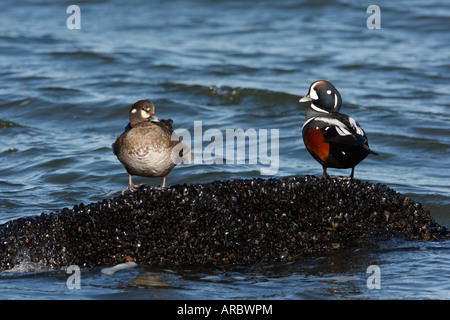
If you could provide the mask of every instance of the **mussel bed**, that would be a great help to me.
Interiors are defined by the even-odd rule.
[[[450,239],[450,233],[445,227],[438,225],[421,204],[413,201],[382,184],[376,184],[354,180],[333,179],[325,180],[310,176],[296,176],[279,179],[239,179],[187,185],[175,185],[163,190],[143,185],[134,192],[87,205],[81,204],[55,212],[12,220],[0,226],[0,270],[10,269],[24,260],[53,268],[75,265],[88,267],[112,265],[132,260],[140,264],[163,266],[250,264],[291,260],[305,255],[320,254],[344,248],[355,248],[371,245],[378,240],[396,237],[412,240],[441,240]]]

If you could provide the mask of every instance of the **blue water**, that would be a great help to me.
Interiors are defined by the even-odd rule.
[[[127,184],[127,174],[111,151],[111,144],[127,124],[129,106],[139,99],[152,99],[160,118],[173,118],[175,127],[193,131],[195,121],[202,121],[203,130],[216,129],[225,134],[226,129],[279,129],[279,168],[274,177],[312,174],[321,176],[321,167],[311,157],[303,145],[301,132],[305,111],[297,102],[307,91],[311,82],[322,78],[332,82],[341,92],[343,99],[342,111],[356,119],[366,131],[370,145],[381,155],[368,158],[356,168],[355,178],[385,184],[423,205],[440,224],[450,227],[450,4],[433,1],[290,1],[206,1],[78,1],[81,12],[81,30],[66,27],[68,2],[29,1],[0,2],[0,222],[96,201],[117,195]],[[450,244],[446,242],[407,242],[393,239],[372,250],[358,250],[308,258],[290,263],[239,267],[184,269],[163,269],[141,266],[107,275],[96,269],[81,269],[81,289],[68,289],[66,282],[69,276],[65,270],[48,270],[25,264],[14,271],[0,273],[0,299],[416,299],[450,299]],[[252,164],[247,161],[243,164],[217,164],[195,163],[175,167],[166,184],[200,183],[221,179],[260,177],[261,163]],[[368,29],[366,8],[374,3],[381,8],[381,29]],[[381,289],[369,289],[367,268],[372,264],[380,267]],[[159,185],[161,180],[136,177],[134,182]],[[329,169],[331,175],[348,175],[348,171]]]

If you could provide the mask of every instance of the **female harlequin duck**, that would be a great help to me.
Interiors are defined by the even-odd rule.
[[[132,175],[136,175],[146,177],[163,177],[163,182],[161,188],[164,189],[167,176],[176,164],[184,161],[189,150],[184,143],[180,142],[179,138],[173,133],[172,126],[173,120],[161,120],[156,117],[154,104],[146,100],[140,100],[131,106],[129,117],[129,123],[122,134],[117,137],[116,141],[112,144],[113,152],[124,166],[129,175],[129,186],[122,193],[135,187],[132,182]]]
[[[312,101],[306,112],[306,119],[302,130],[304,143],[310,153],[323,167],[323,179],[329,179],[330,177],[327,173],[327,167],[344,169],[352,168],[350,178],[353,178],[355,166],[363,160],[369,153],[378,154],[370,150],[365,132],[355,120],[344,114],[339,113],[342,101],[341,96],[337,89],[330,83],[326,81],[317,81],[312,83],[306,96],[299,100],[299,102],[305,102]]]

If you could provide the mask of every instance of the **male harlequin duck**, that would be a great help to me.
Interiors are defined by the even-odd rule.
[[[116,141],[112,144],[113,152],[124,166],[129,175],[129,186],[122,193],[135,187],[132,182],[132,175],[136,175],[146,177],[163,177],[163,182],[161,188],[164,189],[166,178],[175,165],[185,160],[186,155],[189,151],[186,145],[180,141],[178,137],[173,133],[172,126],[173,122],[171,119],[167,120],[161,120],[156,117],[154,104],[146,100],[140,100],[131,106],[129,116],[129,123],[122,134],[117,137]]]
[[[306,119],[302,131],[304,144],[310,153],[323,167],[323,179],[329,179],[330,177],[327,173],[327,167],[345,169],[352,168],[350,178],[354,178],[354,169],[356,165],[366,158],[369,153],[378,154],[369,149],[368,140],[364,131],[358,123],[353,119],[345,114],[339,113],[342,101],[341,96],[337,89],[330,83],[326,81],[315,81],[310,87],[307,95],[298,101],[301,102],[307,102],[312,101],[306,112]]]

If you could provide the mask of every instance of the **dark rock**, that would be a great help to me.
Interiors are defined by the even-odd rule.
[[[246,264],[281,261],[309,254],[319,254],[338,249],[363,246],[379,239],[398,237],[414,240],[439,240],[450,239],[450,233],[446,228],[438,225],[421,205],[412,201],[384,185],[367,183],[356,180],[323,180],[310,176],[279,179],[262,179],[219,181],[204,184],[176,185],[164,190],[143,186],[133,193],[87,205],[79,204],[70,209],[65,208],[58,212],[14,220],[0,226],[0,270],[9,269],[25,261],[55,268],[73,265],[93,267],[116,264],[131,260],[144,264],[163,266],[175,265],[234,264]]]

